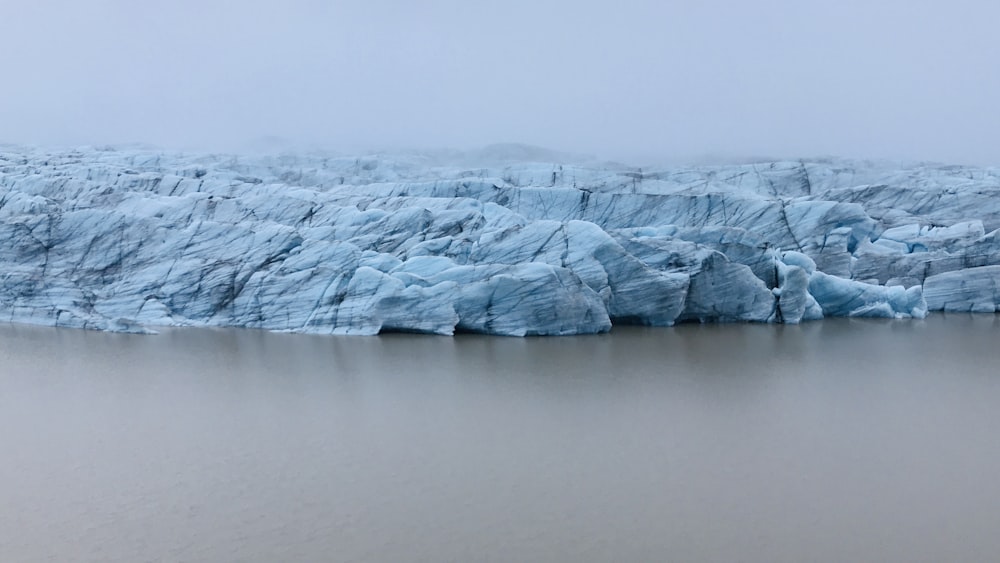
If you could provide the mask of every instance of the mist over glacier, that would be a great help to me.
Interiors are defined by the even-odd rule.
[[[517,145],[499,145],[472,153],[242,156],[108,148],[61,151],[9,147],[0,152],[0,237],[9,242],[0,248],[0,316],[8,321],[138,332],[157,326],[238,326],[313,333],[366,334],[395,330],[448,334],[464,331],[511,335],[599,333],[616,324],[670,325],[682,321],[796,323],[826,316],[923,317],[928,310],[994,312],[1000,304],[1000,199],[1000,169],[922,164],[905,166],[870,161],[810,160],[654,168],[593,161]]]
[[[173,149],[244,152],[274,139],[287,139],[294,148],[317,147],[358,154],[377,149],[452,147],[467,149],[499,141],[524,142],[639,164],[686,161],[703,157],[792,159],[819,155],[924,160],[964,164],[1000,165],[1000,113],[994,110],[1000,95],[1000,41],[994,39],[1000,4],[983,0],[802,3],[795,0],[674,2],[639,0],[620,1],[518,0],[496,3],[432,0],[417,3],[391,0],[286,1],[181,0],[154,4],[123,1],[10,0],[0,21],[0,60],[7,78],[0,92],[0,141],[51,146],[142,142]]]

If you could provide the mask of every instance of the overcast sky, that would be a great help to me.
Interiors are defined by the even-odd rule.
[[[392,147],[472,147],[500,141],[522,142],[628,160],[693,158],[705,156],[861,156],[1000,164],[1000,3],[995,0],[774,0],[606,1],[584,0],[344,0],[0,0],[0,141],[39,144],[151,143],[169,147],[234,149],[265,135],[341,149]]]

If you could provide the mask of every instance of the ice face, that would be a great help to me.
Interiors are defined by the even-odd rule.
[[[983,266],[938,274],[928,277],[924,283],[924,290],[928,306],[936,310],[955,312],[974,312],[991,313],[996,312],[1000,303],[1000,266]]]
[[[515,161],[475,163],[412,154],[350,158],[319,155],[243,157],[91,149],[59,152],[7,147],[0,152],[0,314],[10,321],[140,332],[159,325],[241,326],[300,332],[371,334],[389,330],[450,334],[460,330],[510,335],[574,334],[607,331],[613,323],[664,325],[685,321],[799,322],[830,316],[922,317],[928,310],[995,311],[1000,303],[1000,170],[924,165],[904,167],[834,160],[644,170],[611,163],[559,164]]]

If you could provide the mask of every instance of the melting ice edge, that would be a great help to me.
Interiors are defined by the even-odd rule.
[[[923,164],[905,165],[831,159],[650,169],[600,162],[552,163],[530,158],[511,160],[412,154],[347,157],[322,155],[230,156],[105,149],[52,151],[5,146],[0,155],[0,320],[140,333],[156,326],[234,326],[309,333],[374,334],[387,330],[451,334],[457,330],[506,335],[555,335],[603,332],[615,324],[670,325],[680,321],[796,323],[826,316],[923,317],[929,311],[996,312],[1000,299],[1000,169]]]

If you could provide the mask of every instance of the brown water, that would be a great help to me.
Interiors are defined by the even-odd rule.
[[[1000,316],[934,316],[922,322],[830,320],[798,326],[734,325],[618,330],[609,335],[538,339],[389,335],[378,337],[320,337],[233,330],[173,330],[154,337],[5,325],[0,330],[0,562],[281,561],[979,561],[1000,559]]]

